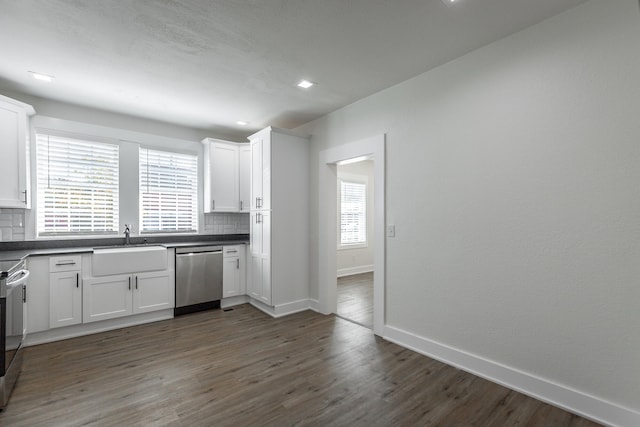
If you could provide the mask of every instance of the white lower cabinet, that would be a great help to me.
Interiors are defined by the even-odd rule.
[[[175,299],[174,288],[170,280],[168,271],[161,271],[159,272],[138,273],[134,275],[133,310],[133,314],[137,314],[142,313],[173,308]]]
[[[223,249],[223,298],[227,298],[246,294],[245,293],[246,284],[245,265],[245,245],[235,245],[233,246],[225,246]]]
[[[174,307],[174,293],[168,271],[127,274],[86,278],[83,282],[84,287],[83,300],[83,322],[87,323],[170,308]]]
[[[81,275],[80,271],[68,271],[60,272],[50,273],[49,284],[49,327],[54,328],[68,326],[82,323],[82,300]]]
[[[251,279],[248,283],[248,295],[268,305],[271,305],[272,298],[271,293],[271,275],[270,271],[271,263],[269,258],[259,254],[251,254],[251,270],[250,268]]]
[[[49,257],[49,328],[55,328],[74,325],[82,323],[82,287],[81,278],[82,264],[81,255],[77,254],[70,254]]]
[[[119,275],[85,278],[83,282],[84,291],[83,300],[83,322],[86,323],[120,317],[133,314],[133,300],[131,284],[131,280],[132,276],[128,274]]]

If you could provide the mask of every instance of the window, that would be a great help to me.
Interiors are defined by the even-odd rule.
[[[119,150],[118,145],[84,140],[49,134],[37,133],[36,139],[37,181],[37,235],[66,235],[118,233],[118,208],[119,196],[118,192]]]
[[[141,233],[166,232],[197,232],[197,156],[140,148],[139,153],[140,217]]]
[[[367,244],[366,233],[366,184],[340,180],[340,245],[344,246],[348,245]]]

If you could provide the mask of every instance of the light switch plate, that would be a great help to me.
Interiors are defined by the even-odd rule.
[[[387,237],[395,237],[395,225],[387,225]]]

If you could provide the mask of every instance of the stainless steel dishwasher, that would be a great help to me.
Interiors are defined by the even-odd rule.
[[[174,316],[210,309],[219,308],[222,295],[223,265],[223,254],[221,246],[201,246],[197,247],[176,248],[176,275],[175,286],[176,306],[174,310]]]

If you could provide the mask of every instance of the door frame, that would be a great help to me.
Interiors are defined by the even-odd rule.
[[[318,265],[319,287],[319,310],[324,314],[337,313],[337,270],[336,265],[337,231],[337,163],[361,157],[372,159],[374,164],[374,250],[373,333],[382,337],[385,320],[385,256],[386,252],[385,227],[385,133],[324,150],[319,153],[319,200],[318,218],[319,222],[318,235],[319,242]]]

